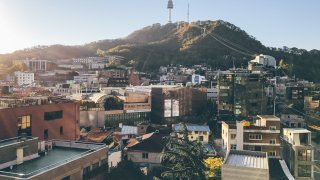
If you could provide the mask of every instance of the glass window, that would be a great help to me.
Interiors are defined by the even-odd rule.
[[[148,159],[148,153],[142,153],[142,158],[144,159]]]
[[[203,136],[199,136],[199,141],[203,142],[202,141],[204,140]]]
[[[231,149],[236,150],[237,145],[231,144]]]
[[[31,136],[31,115],[22,115],[24,116],[20,116],[17,118],[18,124],[17,122],[18,130],[18,135],[19,137],[22,133],[26,133],[27,136]]]
[[[276,126],[269,126],[269,129],[272,130],[276,130]]]
[[[301,161],[311,161],[312,157],[312,150],[301,149],[299,150],[298,151],[298,160]]]
[[[60,111],[45,112],[44,113],[44,120],[52,120],[59,119],[63,118],[63,112],[62,110]]]
[[[262,135],[260,134],[249,134],[249,139],[252,140],[262,140]]]
[[[268,154],[268,156],[273,157],[275,157],[276,156],[276,152],[274,151],[269,151]]]
[[[276,139],[271,139],[269,140],[270,144],[276,144]]]
[[[235,139],[236,138],[236,134],[231,134],[231,139]]]
[[[298,165],[298,176],[301,177],[311,177],[311,165]]]

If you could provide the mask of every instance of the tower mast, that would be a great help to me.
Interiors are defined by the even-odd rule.
[[[173,8],[173,4],[172,0],[168,0],[167,8],[169,11],[169,21],[167,22],[171,23],[172,22],[171,19],[171,11]]]

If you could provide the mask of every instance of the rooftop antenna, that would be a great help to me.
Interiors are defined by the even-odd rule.
[[[169,23],[173,22],[171,20],[171,11],[173,8],[173,4],[172,0],[168,0],[168,3],[167,8],[169,11]]]
[[[190,12],[189,9],[189,3],[188,3],[187,16],[187,22],[189,23]]]

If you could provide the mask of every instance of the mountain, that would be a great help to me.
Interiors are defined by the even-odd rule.
[[[65,46],[61,45],[43,46],[39,46],[19,51],[9,54],[0,55],[0,62],[10,64],[13,60],[29,58],[33,58],[53,60],[66,59],[75,57],[96,56],[98,50],[104,54],[108,54],[124,56],[123,64],[131,63],[139,70],[152,72],[160,66],[170,64],[190,66],[196,64],[207,64],[217,68],[224,69],[232,67],[233,63],[238,67],[242,66],[246,67],[248,61],[252,59],[255,54],[265,54],[273,56],[278,60],[283,59],[285,63],[289,64],[288,73],[297,77],[317,82],[320,82],[320,76],[318,76],[320,69],[320,51],[316,50],[307,51],[303,49],[283,47],[284,48],[277,48],[267,47],[238,27],[230,23],[220,20],[216,21],[199,21],[188,24],[183,22],[173,23],[163,25],[155,24],[146,27],[136,31],[124,38],[111,40],[102,40],[90,43],[80,46]]]

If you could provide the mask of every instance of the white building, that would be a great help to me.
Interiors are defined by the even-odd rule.
[[[16,82],[19,86],[24,85],[32,85],[30,84],[34,83],[34,73],[28,72],[23,72],[17,71],[14,73],[16,80]]]
[[[83,69],[83,65],[79,64],[59,64],[58,67],[68,69]]]
[[[95,82],[98,82],[97,75],[95,74],[82,74],[78,76],[74,76],[74,81],[77,83],[84,83],[91,84]]]
[[[205,81],[206,81],[205,76],[202,76],[197,74],[193,74],[192,77],[192,83],[193,85],[200,84]]]
[[[89,64],[89,69],[104,69],[106,65],[106,63],[100,62],[93,62]]]
[[[267,55],[259,54],[261,55],[255,56],[257,57],[249,62],[253,63],[260,64],[264,66],[270,66],[276,68],[276,61],[274,57]]]
[[[41,60],[29,59],[25,59],[27,60],[23,60],[23,61],[26,65],[30,71],[46,71],[47,69],[47,60]]]

